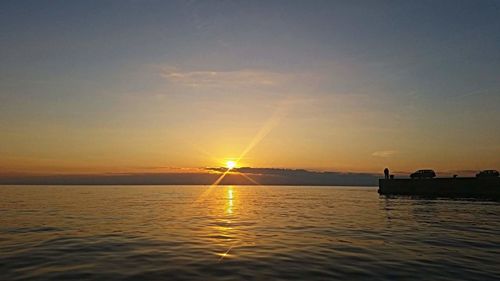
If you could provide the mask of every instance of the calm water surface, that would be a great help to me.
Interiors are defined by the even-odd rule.
[[[500,278],[500,204],[495,202],[447,200],[419,200],[407,198],[387,199],[378,195],[375,188],[319,187],[220,186],[211,188],[202,186],[0,186],[0,280],[7,280],[280,280],[380,279],[493,280]]]

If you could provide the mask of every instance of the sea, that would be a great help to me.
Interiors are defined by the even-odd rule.
[[[248,186],[0,186],[0,280],[301,280],[500,280],[500,203],[487,201],[438,199],[423,199],[404,197],[387,198],[378,194],[375,187]]]

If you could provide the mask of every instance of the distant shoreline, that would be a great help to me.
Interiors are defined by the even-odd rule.
[[[119,174],[88,174],[80,175],[76,174],[66,175],[6,175],[0,176],[0,184],[7,185],[120,185],[211,185],[215,183],[219,185],[289,185],[302,186],[306,185],[315,186],[377,186],[380,176],[375,174],[363,173],[321,172],[311,171],[300,169],[296,170],[292,169],[258,168],[236,168],[229,172],[221,170],[207,169],[207,172],[193,173],[141,173]]]
[[[0,187],[5,186],[48,186],[46,185],[55,186],[210,186],[213,184],[191,184],[159,183],[155,184],[141,183],[125,183],[121,184],[105,183],[102,184],[98,183],[41,183],[4,183],[0,182]],[[253,184],[219,184],[216,186],[300,186],[323,187],[375,187],[376,189],[377,185],[375,184],[371,185],[357,184],[259,184],[261,185]]]

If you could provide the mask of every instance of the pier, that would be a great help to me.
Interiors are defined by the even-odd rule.
[[[500,177],[487,178],[469,177],[455,177],[453,178],[434,178],[412,179],[379,179],[379,187],[378,192],[382,195],[402,195],[411,196],[434,197],[474,198],[479,198],[500,199]]]

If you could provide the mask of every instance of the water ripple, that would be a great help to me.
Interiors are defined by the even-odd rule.
[[[293,187],[242,187],[228,186],[215,188],[182,186],[153,187],[0,187],[0,271],[2,280],[326,280],[342,279],[382,280],[393,279],[418,280],[496,280],[500,274],[500,220],[498,216],[500,204],[493,202],[399,198],[380,198],[374,189]],[[196,200],[203,194],[210,194],[202,200]]]

